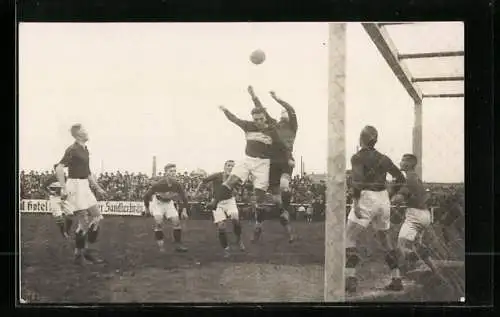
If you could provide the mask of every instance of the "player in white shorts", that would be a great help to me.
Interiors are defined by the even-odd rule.
[[[417,163],[417,157],[412,154],[404,154],[401,160],[400,165],[402,171],[406,172],[406,183],[392,199],[393,204],[398,205],[405,203],[407,208],[404,221],[400,229],[398,237],[398,249],[400,253],[400,269],[405,272],[407,268],[412,266],[420,258],[436,273],[436,268],[430,257],[430,250],[421,243],[422,236],[426,230],[430,229],[431,221],[431,215],[427,205],[430,195],[425,189],[423,183],[415,171]]]
[[[182,217],[187,218],[188,201],[183,186],[175,179],[176,171],[176,164],[167,164],[165,167],[165,173],[164,177],[154,184],[144,195],[144,203],[146,211],[146,215],[151,215],[155,221],[154,232],[156,242],[159,248],[160,252],[164,252],[164,240],[163,223],[165,219],[172,224],[175,249],[178,252],[185,252],[189,250],[182,245],[182,228],[179,213],[175,205],[175,200],[180,198],[182,205]]]
[[[71,134],[76,141],[66,149],[63,157],[56,167],[56,173],[59,184],[64,184],[61,189],[61,199],[66,200],[67,208],[73,211],[78,224],[75,234],[75,264],[85,264],[85,260],[94,263],[101,263],[104,261],[96,256],[96,250],[91,250],[90,246],[96,244],[102,216],[97,204],[97,200],[91,190],[91,185],[104,198],[107,193],[103,190],[90,170],[89,159],[89,152],[85,143],[89,140],[87,132],[81,124],[74,124],[71,128]],[[68,168],[68,177],[65,182],[64,166]]]
[[[234,194],[231,198],[224,200],[218,202],[213,212],[214,223],[216,224],[218,232],[219,241],[224,251],[224,256],[226,257],[230,256],[230,250],[226,230],[226,220],[231,220],[233,227],[233,233],[235,234],[237,242],[241,251],[245,250],[244,244],[241,238],[242,229],[239,217],[239,212]],[[212,183],[214,193],[220,190],[223,183],[229,176],[235,164],[233,160],[227,160],[224,165],[224,171],[212,174],[201,181],[197,189],[196,188],[195,198],[200,190],[205,184]]]
[[[399,189],[405,181],[404,176],[399,169],[387,156],[374,149],[378,139],[378,131],[373,126],[365,126],[360,135],[360,143],[361,149],[351,157],[352,173],[352,188],[353,206],[349,213],[346,228],[346,260],[345,273],[346,279],[345,284],[347,293],[355,292],[357,288],[356,266],[360,262],[357,246],[359,236],[370,224],[377,232],[377,236],[386,253],[385,260],[393,277],[399,277],[398,258],[398,253],[392,244],[388,231],[390,227],[390,201],[389,194],[386,188],[387,173],[396,179],[395,191]],[[402,289],[402,285],[391,284],[393,290]]]
[[[70,231],[72,226],[73,220],[72,221],[73,212],[68,204],[66,200],[61,200],[61,191],[62,185],[59,183],[55,174],[51,174],[41,187],[49,194],[49,208],[51,212],[60,231],[60,232],[65,239],[69,239],[70,235]]]
[[[233,197],[233,191],[237,185],[242,183],[252,175],[253,181],[253,185],[257,204],[263,204],[269,184],[269,174],[270,160],[272,153],[272,147],[275,142],[281,142],[278,134],[276,125],[268,123],[264,108],[256,108],[252,109],[251,113],[253,121],[242,120],[238,118],[223,106],[219,107],[229,120],[239,126],[245,133],[246,142],[245,157],[243,160],[237,162],[231,173],[216,193],[214,199],[211,203],[214,208],[219,202]]]

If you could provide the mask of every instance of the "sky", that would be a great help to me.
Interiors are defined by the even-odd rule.
[[[217,106],[223,105],[242,119],[249,119],[253,104],[247,92],[250,83],[272,116],[278,118],[281,108],[268,94],[272,90],[296,109],[299,125],[294,154],[298,162],[303,157],[306,172],[325,173],[327,163],[328,57],[328,24],[324,23],[90,23],[20,23],[19,31],[19,167],[25,170],[49,170],[62,156],[65,148],[73,142],[68,129],[76,121],[86,126],[90,136],[91,166],[93,172],[122,170],[151,174],[152,156],[156,155],[159,168],[169,162],[176,162],[179,171],[191,171],[200,167],[211,173],[221,170],[224,160],[231,159],[238,160],[244,157],[244,135],[240,128],[228,121]],[[359,23],[349,23],[347,28],[346,91],[346,160],[355,152],[360,130],[367,124],[375,125],[379,131],[378,148],[397,163],[402,153],[411,152],[413,116],[413,103]],[[425,99],[423,115],[423,177],[425,181],[460,182],[464,180],[464,118],[463,99]],[[397,30],[390,34],[407,50],[414,50],[415,38]],[[250,63],[249,56],[254,49],[262,49],[266,54],[266,61],[258,66]],[[444,33],[453,35],[449,45],[463,45],[463,34],[455,26]],[[425,71],[435,72],[442,63],[429,66],[413,65],[413,69],[425,75]],[[437,28],[427,27],[417,33],[420,38]],[[447,41],[426,41],[436,47]]]

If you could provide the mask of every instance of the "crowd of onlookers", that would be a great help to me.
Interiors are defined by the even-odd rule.
[[[107,193],[107,200],[114,201],[139,201],[143,199],[144,194],[154,181],[162,176],[161,172],[154,178],[142,173],[131,173],[125,172],[123,173],[119,172],[111,173],[106,172],[98,175],[98,182]],[[317,201],[324,203],[325,199],[325,186],[324,182],[314,183],[307,175],[301,176],[296,175],[291,182],[292,203],[303,204],[311,204]],[[20,190],[22,199],[44,199],[47,195],[42,188],[43,183],[51,175],[48,171],[44,172],[32,171],[27,172],[22,171],[20,176]],[[212,192],[210,186],[203,186],[196,197],[195,194],[196,190],[203,176],[198,173],[185,173],[177,174],[177,179],[183,185],[189,201],[206,202],[211,199]],[[237,201],[242,203],[249,202],[253,191],[251,183],[247,182],[238,188],[235,193]]]
[[[112,173],[106,172],[98,175],[98,182],[107,193],[107,200],[114,201],[141,201],[145,192],[155,180],[162,176],[160,172],[155,178],[142,173],[118,172]],[[295,175],[291,182],[292,203],[303,205],[313,205],[318,212],[324,212],[326,184],[323,180],[318,181],[307,175]],[[464,184],[443,184],[431,183],[426,185],[431,195],[429,206],[445,206],[458,201],[463,207],[464,193]],[[22,171],[20,177],[20,193],[22,199],[45,199],[47,194],[42,190],[42,185],[51,174],[50,172]],[[204,175],[195,172],[191,173],[186,172],[177,174],[177,180],[183,185],[189,200],[195,202],[208,202],[212,197],[212,192],[210,186],[203,186],[199,193],[195,197],[195,191]],[[247,203],[251,200],[252,184],[248,182],[238,188],[235,194],[238,202]],[[347,204],[352,203],[348,188],[347,193]],[[347,182],[349,188],[349,178]]]

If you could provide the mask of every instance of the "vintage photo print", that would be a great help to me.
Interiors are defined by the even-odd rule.
[[[20,304],[194,303],[403,302],[465,301],[464,262],[464,24],[456,22],[372,23],[289,22],[285,23],[20,23],[18,29],[19,125],[19,276]]]

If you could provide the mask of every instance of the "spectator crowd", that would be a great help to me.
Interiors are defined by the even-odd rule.
[[[161,177],[161,173],[154,177],[150,177],[142,173],[117,172],[113,173],[104,172],[98,176],[98,181],[107,193],[107,201],[141,201],[144,194],[154,181]],[[323,180],[315,180],[309,175],[295,175],[291,182],[292,203],[304,206],[312,206],[315,213],[324,215],[326,196],[326,186]],[[429,183],[425,185],[431,194],[429,206],[446,208],[457,203],[464,207],[464,184],[449,184]],[[44,172],[32,171],[21,171],[20,178],[20,193],[21,199],[46,199],[47,195],[42,188],[44,181],[51,175],[48,171]],[[205,186],[195,198],[195,191],[204,175],[195,172],[189,173],[185,172],[177,174],[177,178],[184,187],[190,202],[208,202],[212,197],[212,191],[210,186]],[[238,203],[249,203],[251,199],[251,194],[253,190],[251,182],[247,182],[239,187],[235,194]],[[351,204],[352,200],[349,194],[350,181],[348,172],[347,179],[347,203]]]
[[[98,175],[98,182],[107,193],[107,199],[111,201],[141,201],[146,191],[151,185],[156,180],[162,176],[161,172],[155,177],[150,177],[142,173],[131,173],[125,172],[123,173],[119,172],[111,173],[106,172]],[[301,176],[296,175],[291,182],[292,203],[301,204],[312,204],[316,202],[324,204],[325,198],[325,185],[324,181],[314,182],[306,175]],[[20,178],[20,189],[21,199],[45,199],[47,195],[42,188],[42,185],[51,174],[47,171],[45,172],[31,171],[21,171]],[[195,192],[203,176],[197,173],[188,173],[186,172],[177,174],[178,181],[183,185],[188,197],[189,201],[208,202],[212,197],[212,192],[210,186],[204,186],[195,198]],[[235,193],[237,201],[243,203],[249,202],[251,198],[251,194],[253,190],[251,182],[247,182],[239,187]]]

